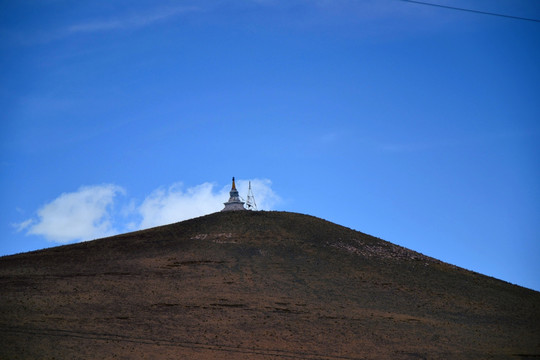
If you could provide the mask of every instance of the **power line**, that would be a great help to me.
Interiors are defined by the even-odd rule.
[[[519,20],[529,21],[536,22],[540,22],[540,19],[527,18],[509,15],[482,11],[470,9],[443,5],[413,0],[401,0],[401,1],[418,4],[422,5],[426,5],[436,7],[468,12],[486,15],[496,16],[501,17]]]

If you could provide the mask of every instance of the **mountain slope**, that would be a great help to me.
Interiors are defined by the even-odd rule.
[[[281,358],[324,359],[431,359],[540,358],[540,293],[455,267],[362,233],[311,216],[282,212],[246,212],[217,213],[174,224],[93,241],[0,258],[0,282],[2,290],[0,305],[0,358],[116,358],[262,359]]]

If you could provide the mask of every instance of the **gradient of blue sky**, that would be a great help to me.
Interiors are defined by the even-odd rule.
[[[373,235],[459,266],[540,291],[540,23],[516,20],[419,5],[396,0],[129,1],[18,1],[0,3],[0,254],[12,254],[183,219],[220,209],[233,175],[242,180],[254,179],[261,198],[261,208],[308,213]],[[533,0],[433,0],[440,4],[540,19],[540,4]],[[61,219],[68,219],[72,225],[67,231]]]

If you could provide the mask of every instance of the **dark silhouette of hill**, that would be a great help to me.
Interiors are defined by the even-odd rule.
[[[0,359],[134,359],[523,359],[540,359],[540,293],[450,265],[368,235],[311,216],[284,212],[245,212],[217,213],[169,225],[92,241],[0,258]]]

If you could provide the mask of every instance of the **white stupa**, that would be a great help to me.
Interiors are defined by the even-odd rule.
[[[244,202],[240,200],[239,194],[236,188],[235,183],[235,179],[233,176],[232,181],[232,187],[230,193],[230,197],[228,201],[224,203],[225,207],[222,211],[231,211],[246,210],[244,207]]]

